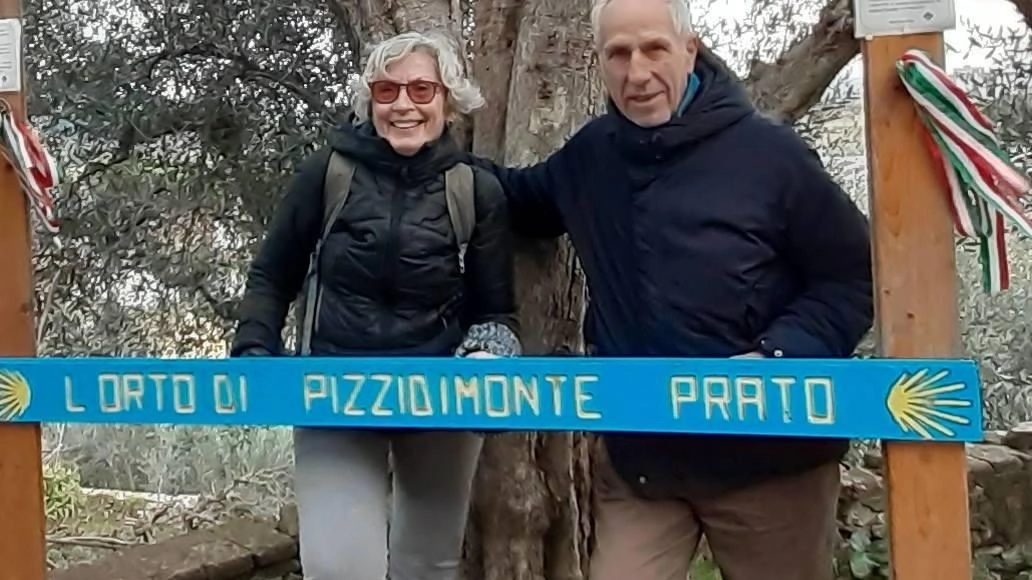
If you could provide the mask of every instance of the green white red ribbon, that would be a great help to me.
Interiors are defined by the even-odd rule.
[[[1005,241],[1006,223],[1010,222],[1023,234],[1032,238],[1032,221],[1025,213],[1021,201],[1032,187],[1027,176],[1017,169],[1004,151],[992,128],[992,123],[951,79],[925,52],[914,49],[906,52],[896,63],[897,72],[914,101],[925,127],[929,149],[941,168],[941,175],[947,188],[955,228],[961,236],[976,238],[980,245],[980,258],[983,268],[983,288],[992,294],[1009,288],[1009,271]]]
[[[32,129],[24,122],[14,117],[6,102],[0,102],[0,152],[14,168],[20,181],[29,205],[49,232],[58,233],[59,224],[56,214],[53,193],[59,179],[59,170],[56,162],[42,144]]]

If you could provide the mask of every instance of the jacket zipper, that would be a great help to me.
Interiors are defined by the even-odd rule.
[[[391,194],[390,217],[388,239],[385,249],[384,264],[385,268],[384,285],[383,291],[388,303],[393,304],[397,294],[397,287],[396,283],[398,266],[400,255],[399,247],[400,229],[400,224],[404,209],[405,193],[405,188],[396,182],[390,188]],[[386,322],[392,322],[394,318],[388,315],[386,309],[381,312],[382,319]],[[384,328],[385,335],[389,337],[394,328]]]

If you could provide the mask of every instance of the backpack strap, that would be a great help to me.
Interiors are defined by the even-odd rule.
[[[447,207],[459,248],[460,267],[464,272],[464,253],[475,225],[474,173],[470,165],[463,163],[458,163],[445,172],[445,188]]]
[[[324,183],[323,229],[320,242],[324,241],[328,234],[333,223],[340,212],[349,195],[351,182],[355,172],[355,165],[348,159],[336,151],[332,151],[329,158]]]
[[[322,247],[335,221],[347,200],[356,166],[347,158],[336,151],[331,151],[324,180],[323,193],[323,215],[321,235],[311,256],[305,283],[304,312],[298,327],[299,355],[309,355],[311,350],[311,337],[314,332],[314,326],[320,294],[318,270]]]

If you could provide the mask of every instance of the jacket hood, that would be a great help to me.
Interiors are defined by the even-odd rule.
[[[683,114],[676,116],[666,123],[653,127],[641,127],[626,118],[616,107],[611,98],[607,99],[608,116],[612,117],[611,130],[624,150],[633,155],[653,155],[657,149],[667,151],[694,144],[721,131],[756,112],[740,82],[719,61],[707,48],[703,47],[699,50],[694,71],[700,82],[698,90]],[[648,151],[641,151],[641,145],[648,145]]]
[[[452,136],[447,125],[441,136],[437,140],[426,143],[413,156],[404,156],[397,153],[390,145],[388,141],[377,134],[371,121],[364,121],[355,125],[355,113],[350,111],[345,122],[333,131],[330,137],[330,146],[340,153],[367,166],[376,173],[387,174],[407,182],[415,182],[432,179],[464,159],[464,154]]]

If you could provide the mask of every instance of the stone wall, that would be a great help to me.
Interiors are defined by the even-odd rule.
[[[975,564],[974,580],[1032,580],[1032,454],[1032,425],[1022,425],[1009,432],[990,432],[983,443],[968,446],[968,461],[971,527],[971,533]],[[878,452],[869,452],[864,458],[863,465],[843,470],[843,490],[840,498],[839,519],[842,538],[837,557],[838,579],[843,580],[876,579],[888,578],[885,508],[885,491],[881,477],[882,459]]]
[[[159,543],[134,546],[90,563],[51,572],[49,580],[301,580],[296,537],[296,515],[289,514],[278,522],[266,522],[243,518],[210,528],[195,530]]]
[[[276,523],[241,518],[213,528],[194,531],[157,544],[135,546],[110,555],[100,560],[51,573],[50,580],[300,580],[298,559],[296,510],[287,506]],[[1032,424],[1004,433],[989,433],[985,443],[968,446],[972,543],[975,552],[975,580],[1032,580],[1032,454]],[[888,579],[884,488],[881,477],[881,456],[870,451],[861,466],[843,470],[843,489],[840,500],[840,530],[842,538],[837,557],[838,580]]]

